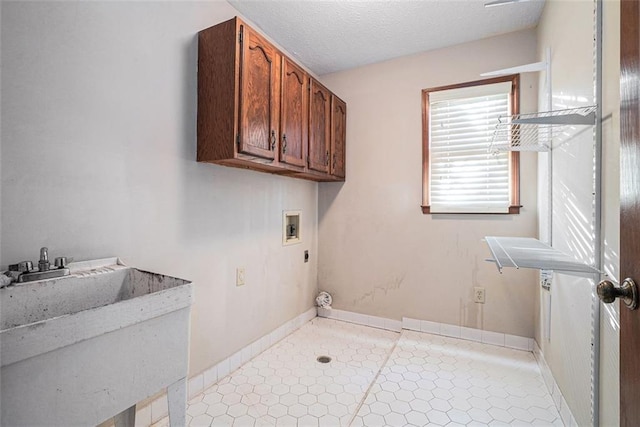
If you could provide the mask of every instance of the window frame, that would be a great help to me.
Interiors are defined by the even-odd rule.
[[[442,215],[503,215],[520,214],[520,199],[520,153],[516,151],[509,151],[509,172],[510,188],[508,212],[499,213],[479,212],[449,212],[445,213],[431,212],[429,189],[430,177],[430,148],[429,135],[430,115],[429,94],[433,92],[506,82],[511,82],[510,103],[512,116],[520,113],[520,75],[515,73],[510,75],[456,84],[424,89],[422,91],[422,203],[421,207],[423,214]]]

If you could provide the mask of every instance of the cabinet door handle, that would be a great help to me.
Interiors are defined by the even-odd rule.
[[[276,139],[275,132],[276,131],[272,130],[271,135],[271,146],[270,144],[271,150],[274,150],[276,145]]]
[[[335,170],[336,168],[337,160],[336,153],[334,153],[333,156],[333,162],[332,169]]]
[[[282,141],[283,139],[282,150],[282,154],[284,154],[286,153],[287,143],[286,134],[283,134]]]
[[[329,164],[329,152],[327,149],[325,157],[325,166],[328,166]]]

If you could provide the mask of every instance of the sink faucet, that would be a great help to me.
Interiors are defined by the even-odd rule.
[[[40,250],[40,259],[38,264],[39,270],[40,271],[42,272],[47,271],[50,269],[50,264],[48,256],[48,248],[43,246]]]
[[[49,255],[47,246],[40,249],[40,256],[37,270],[33,268],[33,263],[30,261],[25,261],[9,266],[9,271],[18,272],[17,281],[20,282],[25,282],[60,277],[69,275],[71,271],[67,267],[67,257],[56,257],[54,263],[55,267],[51,269],[51,264],[49,260]]]

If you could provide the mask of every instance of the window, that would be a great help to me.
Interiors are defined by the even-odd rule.
[[[473,213],[514,214],[519,213],[519,153],[514,151],[494,154],[488,151],[499,116],[519,114],[519,75],[503,77],[422,90],[423,110],[423,213]]]

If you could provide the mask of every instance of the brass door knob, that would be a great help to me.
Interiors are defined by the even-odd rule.
[[[612,303],[617,298],[621,298],[628,309],[635,310],[638,306],[638,296],[637,287],[632,278],[626,278],[620,287],[616,287],[610,280],[604,280],[599,283],[597,287],[597,292],[600,299],[605,303]]]

